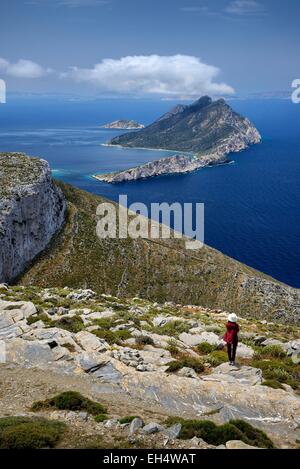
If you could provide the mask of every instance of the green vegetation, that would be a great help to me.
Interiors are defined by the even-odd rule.
[[[206,355],[216,350],[217,347],[209,343],[205,342],[201,343],[196,347],[196,348],[198,352],[202,355]]]
[[[274,389],[283,389],[284,391],[284,386],[278,381],[274,379],[267,379],[269,380],[265,380],[262,384],[264,386],[270,387]]]
[[[294,389],[298,389],[300,386],[300,366],[293,363],[291,359],[285,358],[286,359],[258,360],[256,359],[252,360],[251,365],[256,368],[260,368],[262,371],[264,379],[270,381],[275,381],[282,384],[286,384],[290,385]]]
[[[178,320],[179,321],[174,321],[168,322],[168,323],[161,327],[154,327],[151,332],[161,335],[167,335],[171,337],[177,338],[181,333],[189,331],[190,327],[186,322]]]
[[[165,423],[170,426],[176,423],[181,423],[182,427],[179,438],[187,440],[196,437],[201,438],[209,444],[216,445],[226,444],[227,441],[234,440],[240,440],[249,445],[264,448],[274,448],[273,442],[268,437],[265,433],[260,430],[253,427],[249,424],[241,420],[232,420],[222,425],[218,426],[214,422],[207,420],[188,420],[178,417],[169,417]]]
[[[94,420],[98,423],[100,423],[108,419],[108,418],[107,414],[99,414],[95,416],[94,415]]]
[[[263,358],[268,359],[276,358],[279,359],[283,359],[286,357],[286,353],[280,346],[276,345],[268,345],[270,346],[263,347],[259,347],[259,352],[258,350],[253,358],[259,360]]]
[[[131,338],[131,334],[128,330],[124,329],[124,330],[113,331],[109,330],[97,330],[93,331],[93,334],[102,339],[106,340],[110,345],[117,344],[122,344],[123,341],[128,339]]]
[[[38,401],[34,403],[31,408],[32,411],[39,411],[45,409],[54,408],[60,410],[80,411],[84,411],[94,416],[101,414],[106,414],[106,409],[99,403],[91,400],[83,396],[79,393],[74,391],[66,391],[51,398],[44,401]]]
[[[154,345],[154,341],[153,340],[150,336],[144,335],[140,335],[135,338],[135,341],[138,346],[139,345],[143,346],[146,345]]]
[[[198,374],[204,371],[204,365],[202,361],[202,360],[193,357],[187,356],[183,356],[179,359],[171,362],[167,364],[168,368],[166,371],[169,372],[176,372],[181,369],[185,367],[191,368],[195,370]]]
[[[38,418],[16,417],[0,418],[0,449],[31,449],[52,448],[56,446],[62,437],[66,429],[66,425],[64,423]]]
[[[251,315],[257,318],[273,318],[273,309],[285,309],[292,316],[294,311],[290,304],[280,292],[273,299],[274,304],[270,305],[264,296],[258,296],[256,289],[249,287],[241,290],[240,285],[244,279],[256,277],[258,282],[260,278],[270,280],[265,276],[229,258],[206,246],[196,252],[186,250],[183,240],[175,239],[168,242],[160,241],[156,243],[143,239],[113,239],[99,240],[95,234],[96,210],[99,203],[106,202],[103,198],[96,196],[59,182],[59,186],[63,191],[69,203],[66,222],[62,231],[55,237],[50,245],[28,270],[20,280],[21,285],[36,285],[40,287],[55,287],[58,294],[66,285],[75,289],[89,287],[99,294],[105,292],[115,296],[103,298],[103,303],[113,303],[122,302],[125,297],[134,297],[137,293],[140,298],[147,298],[156,302],[173,301],[177,303],[187,303],[206,307],[232,310],[241,315],[245,315],[251,311]],[[25,288],[27,292],[20,292],[20,299],[26,299],[26,293],[33,302],[37,290]],[[56,305],[48,300],[43,300],[43,304]],[[126,270],[126,282],[122,282],[122,278]],[[138,300],[135,305],[145,304],[142,300]],[[62,297],[63,301],[73,302]],[[121,298],[115,299],[116,294]]]
[[[52,326],[67,330],[67,331],[75,333],[79,332],[84,329],[84,324],[80,316],[75,316],[71,317],[63,317],[55,321],[52,321]]]
[[[205,361],[209,363],[210,363],[211,366],[216,367],[222,364],[222,363],[226,363],[228,360],[228,356],[226,352],[221,350],[216,350],[212,352],[209,355],[205,356]]]

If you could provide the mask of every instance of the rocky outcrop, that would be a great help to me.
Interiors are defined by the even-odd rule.
[[[52,180],[50,168],[46,161],[35,158],[31,158],[19,153],[0,153],[0,179],[1,183],[0,192],[0,281],[9,282],[22,273],[26,267],[47,245],[53,236],[63,225],[66,207],[66,202],[60,189],[56,187]]]
[[[118,120],[102,126],[102,128],[118,130],[132,130],[143,129],[145,126],[133,120]]]

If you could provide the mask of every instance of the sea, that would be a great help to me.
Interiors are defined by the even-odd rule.
[[[238,260],[271,276],[291,286],[300,288],[300,107],[287,100],[232,100],[228,103],[237,111],[246,116],[256,125],[262,135],[262,143],[237,154],[230,155],[231,164],[206,168],[190,174],[163,176],[150,179],[112,185],[95,180],[93,174],[122,170],[172,154],[170,152],[102,146],[121,131],[102,129],[101,125],[120,119],[134,119],[146,126],[177,103],[170,101],[109,99],[80,99],[52,96],[14,96],[8,96],[6,104],[0,105],[0,151],[19,151],[46,159],[50,163],[54,177],[90,192],[117,201],[120,194],[127,194],[129,203],[142,202],[149,206],[153,202],[205,203],[205,243]]]

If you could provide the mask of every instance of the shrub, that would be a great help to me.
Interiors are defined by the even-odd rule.
[[[172,338],[169,342],[167,347],[166,350],[170,352],[171,356],[174,358],[178,357],[181,353],[179,349],[176,344],[175,340],[173,339]]]
[[[188,356],[183,357],[178,360],[175,360],[167,364],[168,368],[166,371],[169,372],[175,372],[185,367],[186,367],[194,369],[197,373],[199,373],[204,371],[204,365],[202,361],[196,358]]]
[[[125,424],[130,423],[136,418],[140,418],[137,416],[126,416],[124,417],[119,419],[119,423],[121,424]]]
[[[83,411],[87,412],[92,415],[105,414],[106,410],[101,404],[91,400],[83,396],[79,393],[74,391],[66,391],[51,398],[44,401],[37,401],[32,405],[31,410],[36,411],[49,408],[55,408],[61,410],[79,411]]]
[[[74,317],[63,317],[57,320],[52,322],[53,326],[56,327],[67,330],[67,331],[75,333],[80,332],[84,327],[83,321],[82,321],[81,317],[77,316],[72,316]]]
[[[51,448],[55,447],[63,435],[66,429],[66,425],[61,422],[51,421],[44,419],[17,417],[0,418],[0,449],[30,449]]]
[[[215,445],[226,444],[227,441],[234,440],[240,440],[252,446],[256,446],[262,448],[273,448],[274,446],[272,442],[265,433],[253,427],[249,424],[240,420],[232,420],[222,425],[218,426],[213,422],[208,420],[188,420],[178,417],[168,417],[166,424],[168,425],[172,425],[176,423],[181,423],[182,426],[179,438],[186,440],[196,437],[201,438],[209,444]]]
[[[107,330],[97,330],[93,331],[93,334],[100,338],[105,340],[111,345],[116,344],[120,344],[125,340],[131,338],[131,334],[128,330],[124,329],[124,330],[115,331]]]
[[[94,420],[98,423],[100,423],[108,419],[107,414],[99,414],[95,416],[94,415]]]
[[[299,388],[300,380],[300,366],[293,363],[292,360],[286,358],[283,360],[274,359],[272,360],[258,360],[254,359],[251,363],[251,366],[261,369],[263,374],[263,378],[267,380],[275,380],[281,383],[288,384],[294,389]]]
[[[190,327],[186,322],[177,320],[179,321],[172,321],[168,323],[161,327],[156,327],[153,329],[153,333],[154,332],[161,335],[166,335],[172,337],[178,337],[181,333],[189,331]]]
[[[209,363],[214,367],[218,366],[228,361],[228,357],[226,352],[224,351],[219,350],[215,350],[205,357],[205,360]]]
[[[46,313],[41,313],[34,316],[31,316],[27,318],[27,324],[30,325],[31,325],[40,320],[42,320],[45,324],[46,325],[51,326],[53,321],[48,317]]]
[[[200,354],[205,355],[206,355],[216,350],[216,346],[213,345],[207,342],[202,342],[204,343],[200,343],[197,347],[197,350]]]
[[[154,341],[153,340],[150,336],[144,335],[140,335],[135,338],[136,345],[154,345]]]
[[[274,389],[284,389],[283,385],[278,381],[274,379],[267,379],[261,384],[264,386],[270,387]]]
[[[269,345],[267,346],[262,348],[255,354],[254,359],[269,358],[275,358],[282,359],[286,358],[286,353],[280,346],[276,345]]]

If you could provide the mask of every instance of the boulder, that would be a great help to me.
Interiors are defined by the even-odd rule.
[[[237,357],[248,359],[251,359],[254,355],[255,352],[254,351],[251,347],[244,344],[240,342],[238,345],[237,350]]]
[[[75,362],[83,371],[88,372],[94,372],[99,368],[103,366],[109,361],[107,357],[106,357],[102,354],[98,352],[83,352],[75,356]]]
[[[161,425],[155,422],[152,422],[146,425],[142,428],[142,432],[146,434],[151,434],[163,431],[164,429],[165,428]]]
[[[232,440],[226,442],[226,449],[235,450],[247,450],[251,449],[255,450],[259,448],[255,447],[254,447],[247,444],[242,441],[238,440]]]
[[[91,351],[105,352],[106,351],[110,348],[108,343],[104,340],[101,339],[97,337],[93,334],[89,332],[85,331],[80,331],[74,335],[74,338],[79,345],[86,351],[90,352]]]
[[[164,435],[168,437],[168,439],[176,439],[179,437],[182,427],[183,426],[179,423],[168,428],[163,431]]]
[[[179,336],[180,341],[181,341],[187,345],[187,346],[192,347],[199,345],[201,343],[206,342],[212,345],[220,346],[223,342],[219,337],[219,336],[212,332],[208,332],[204,331],[199,334],[181,333]]]
[[[129,435],[132,435],[142,428],[144,425],[144,423],[142,419],[138,417],[135,417],[130,424],[129,431]]]
[[[276,339],[273,339],[269,338],[262,342],[261,343],[260,345],[264,347],[269,346],[279,346],[284,349],[284,344],[280,341]]]
[[[180,376],[188,378],[197,379],[198,379],[198,376],[194,369],[188,367],[184,367],[178,371],[177,375]]]
[[[244,384],[249,386],[253,386],[262,383],[262,370],[258,369],[247,366],[231,366],[227,363],[224,363],[213,369],[212,374],[202,377],[202,380],[207,381],[212,381],[232,383],[237,383]]]

